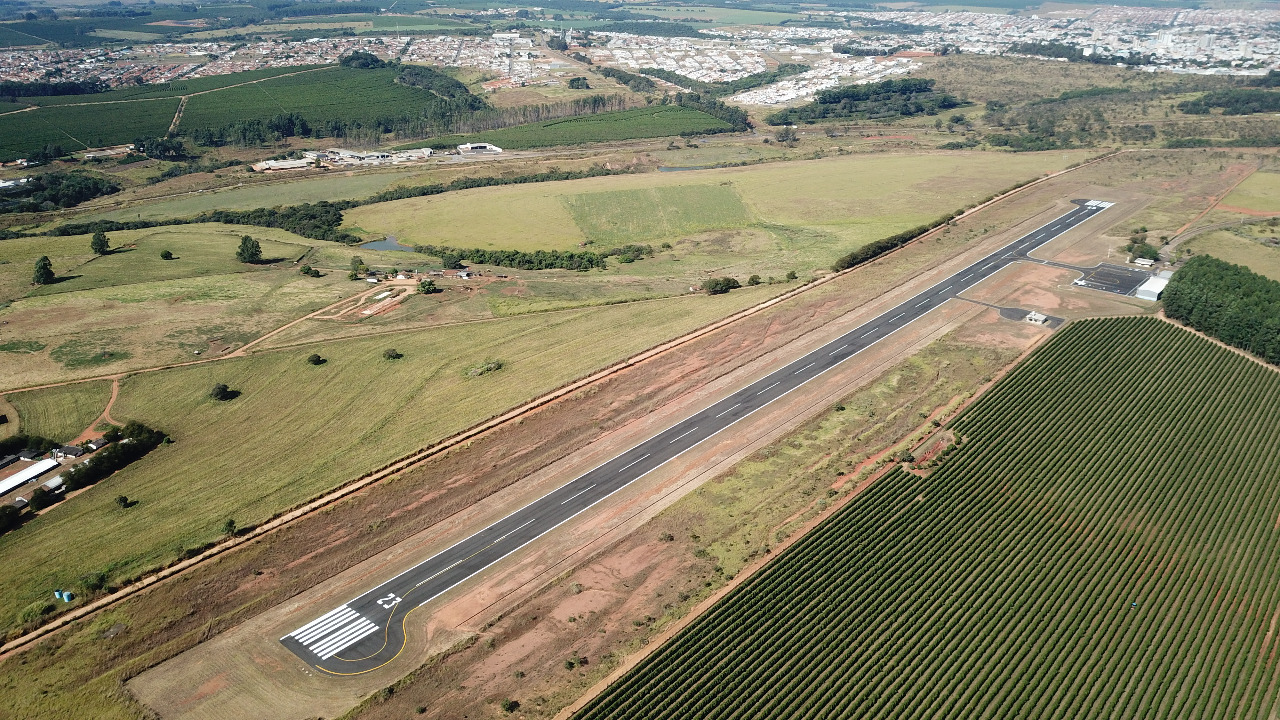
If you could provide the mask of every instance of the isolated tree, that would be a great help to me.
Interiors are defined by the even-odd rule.
[[[398,352],[395,348],[390,348],[385,350],[383,354],[384,358],[390,360],[394,360],[402,358],[403,354]]]
[[[93,234],[90,245],[91,251],[95,254],[100,256],[108,254],[110,250],[108,239],[104,231],[98,230]]]
[[[215,400],[220,401],[224,401],[232,399],[235,395],[226,384],[219,383],[214,386],[210,392],[210,397]]]
[[[319,355],[312,353],[307,359],[308,363],[314,366],[318,366],[325,363],[326,359]]]
[[[794,142],[799,138],[794,128],[788,126],[784,126],[775,133],[778,142],[787,143]]]
[[[761,278],[758,274],[754,274],[749,277],[747,284],[749,286],[756,286],[761,284]]]
[[[119,495],[115,499],[116,504],[122,509],[130,507],[130,501],[127,496],[123,495]]]
[[[358,271],[365,266],[362,259],[360,256],[352,256],[350,263],[350,270],[354,272]]]
[[[243,235],[236,256],[239,261],[243,263],[258,263],[262,261],[262,253],[260,243],[249,235]]]
[[[235,534],[237,530],[237,523],[232,517],[228,517],[221,526],[221,530],[224,535],[230,536]]]
[[[785,276],[786,280],[797,280],[798,276],[795,270],[789,270]]]
[[[420,282],[418,286],[418,292],[422,294],[432,294],[442,292],[442,290],[436,286],[433,280],[428,279]]]
[[[163,250],[160,254],[160,258],[167,261],[173,259],[174,257],[171,251],[167,250]]]
[[[709,278],[702,283],[701,287],[708,295],[712,295],[728,293],[730,290],[742,287],[737,279],[730,277]]]
[[[512,713],[519,709],[520,705],[518,701],[511,699],[506,699],[501,702],[501,707],[505,712]]]
[[[54,281],[54,274],[51,262],[48,256],[41,256],[35,264],[33,279],[33,283],[40,285],[47,285]]]

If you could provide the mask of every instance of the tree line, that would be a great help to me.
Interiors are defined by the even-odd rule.
[[[565,269],[585,272],[592,269],[605,269],[607,265],[606,258],[626,252],[630,262],[637,257],[652,255],[653,251],[649,246],[627,246],[602,252],[580,251],[539,250],[532,252],[509,250],[491,250],[476,248],[455,248],[446,246],[421,245],[414,247],[417,252],[441,258],[443,266],[447,269],[461,269],[463,262],[527,270]]]
[[[1028,42],[1014,43],[1009,46],[1007,53],[1062,59],[1072,62],[1082,62],[1106,65],[1122,64],[1132,66],[1139,66],[1151,64],[1154,56],[1138,54],[1112,55],[1095,52],[1088,54],[1081,48],[1050,41]]]
[[[811,69],[808,65],[792,63],[778,65],[775,70],[756,73],[733,81],[717,82],[709,82],[697,80],[678,73],[657,68],[641,68],[639,73],[661,79],[700,94],[712,97],[722,97],[732,95],[776,82],[786,77],[806,72]]]
[[[785,109],[767,116],[765,122],[775,126],[833,118],[858,118],[877,119],[892,117],[909,117],[922,114],[935,115],[944,110],[960,107],[963,103],[952,95],[934,90],[935,81],[931,79],[907,78],[860,85],[850,85],[818,93],[813,102],[798,107]]]
[[[1243,115],[1268,112],[1280,112],[1280,92],[1261,89],[1245,88],[1234,88],[1209,92],[1195,99],[1178,103],[1178,110],[1186,114],[1208,115],[1213,108],[1221,108],[1224,115]]]
[[[1193,258],[1176,272],[1161,296],[1166,315],[1235,347],[1245,350],[1273,364],[1280,364],[1280,283],[1252,272],[1247,268],[1204,255]]]
[[[78,81],[38,81],[32,82],[4,81],[0,82],[0,99],[6,99],[10,102],[14,102],[18,97],[39,97],[94,94],[103,92],[109,88],[98,79]]]
[[[94,198],[118,192],[121,186],[111,180],[80,172],[64,172],[58,171],[36,175],[19,184],[0,198],[0,213],[37,212],[71,207]]]

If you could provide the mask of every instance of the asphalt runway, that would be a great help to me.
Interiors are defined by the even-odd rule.
[[[464,581],[672,459],[798,387],[842,363],[1008,265],[1026,259],[1026,253],[1099,214],[1113,204],[1094,200],[1075,200],[1077,207],[839,338],[700,411],[440,553],[289,633],[279,641],[306,663],[335,676],[367,673],[394,660],[405,646],[405,620],[413,610]]]

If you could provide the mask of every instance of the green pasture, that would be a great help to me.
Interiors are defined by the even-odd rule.
[[[1261,239],[1276,240],[1275,228],[1258,228],[1264,232],[1258,236],[1251,235],[1245,236],[1226,230],[1209,233],[1195,237],[1182,247],[1196,254],[1206,254],[1231,263],[1247,267],[1254,272],[1280,282],[1280,248],[1262,243]]]
[[[113,250],[107,255],[95,256],[88,252],[91,236],[27,238],[10,251],[8,240],[0,244],[0,260],[9,260],[0,269],[4,274],[31,274],[35,259],[42,255],[72,259],[72,263],[62,265],[54,261],[55,283],[31,289],[31,295],[45,295],[120,285],[200,276],[254,271],[255,266],[239,262],[234,255],[244,234],[254,235],[256,228],[219,226],[210,224],[114,232],[106,234]],[[311,246],[282,242],[260,237],[264,261],[294,261]],[[162,260],[159,253],[168,249],[175,257],[171,260]]]
[[[102,570],[119,579],[172,560],[183,549],[217,539],[222,521],[233,516],[242,527],[259,522],[342,482],[593,370],[763,299],[774,291],[761,287],[715,297],[699,296],[504,319],[483,323],[312,345],[126,378],[112,414],[118,421],[137,419],[167,432],[177,441],[16,531],[0,536],[0,553],[11,560],[0,571],[0,603],[15,610],[0,622],[11,626],[19,609],[47,594],[49,587],[71,586],[82,573]],[[503,371],[477,378],[465,377],[464,368],[488,357],[504,361]],[[209,399],[209,388],[223,382],[243,394],[228,403]],[[123,513],[113,500],[122,493],[140,504]],[[405,356],[398,361],[385,360],[382,351],[393,346]],[[329,360],[318,368],[304,361],[314,351]],[[60,552],[72,531],[76,537],[77,553]],[[250,452],[245,442],[271,449]],[[467,402],[443,401],[462,396]]]
[[[1221,204],[1255,211],[1280,213],[1280,173],[1274,172],[1256,172],[1246,179],[1222,200]]]
[[[270,68],[196,78],[182,79],[170,82],[118,88],[97,94],[24,98],[26,102],[42,106],[90,103],[94,104],[176,97],[212,91],[227,87],[284,75],[289,75],[323,67],[316,65]]]
[[[112,384],[108,381],[94,381],[62,386],[42,390],[9,394],[5,397],[17,411],[20,431],[29,435],[37,435],[62,442],[69,442],[90,426],[101,414],[110,398]]]
[[[588,239],[594,242],[611,245],[675,237],[710,229],[740,227],[750,221],[750,215],[731,185],[685,185],[681,186],[586,193],[563,197],[564,202],[577,225]]]
[[[812,246],[823,254],[822,266],[861,243],[934,219],[1017,183],[1085,158],[1086,151],[1008,154],[991,153],[848,155],[815,160],[720,169],[605,177],[559,183],[490,187],[371,205],[346,211],[346,227],[375,238],[393,234],[402,243],[527,250],[577,248],[594,236],[619,241],[681,240],[700,229],[742,227],[748,220],[767,230],[778,229],[776,251]],[[642,235],[627,235],[631,227]]]
[[[189,217],[216,210],[248,210],[257,208],[349,199],[365,198],[405,181],[405,172],[366,172],[349,175],[341,173],[325,176],[291,180],[277,180],[197,193],[190,193],[110,211],[86,215],[77,220],[152,220]]]

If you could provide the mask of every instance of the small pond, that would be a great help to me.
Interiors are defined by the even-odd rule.
[[[364,243],[358,246],[365,249],[384,251],[402,251],[415,252],[414,246],[407,246],[400,244],[395,236],[388,236],[382,240]]]

